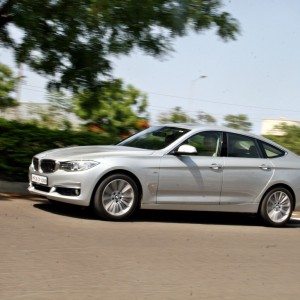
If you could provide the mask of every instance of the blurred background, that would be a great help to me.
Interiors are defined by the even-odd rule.
[[[275,0],[262,1],[254,0],[212,0],[139,1],[135,0],[118,1],[114,0],[59,0],[24,1],[0,0],[0,180],[27,181],[27,167],[33,155],[47,149],[72,145],[110,144],[157,123],[184,123],[217,124],[252,132],[265,136],[300,154],[300,101],[300,61],[299,50],[300,22],[299,18],[300,2],[296,0],[283,1]]]

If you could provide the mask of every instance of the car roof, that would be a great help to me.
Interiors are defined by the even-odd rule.
[[[157,126],[163,126],[180,128],[187,129],[195,131],[199,131],[203,130],[208,131],[212,130],[213,131],[223,131],[252,136],[256,138],[262,138],[249,132],[244,131],[240,130],[233,129],[228,127],[215,125],[204,124],[192,123],[169,123],[167,124],[160,124]]]

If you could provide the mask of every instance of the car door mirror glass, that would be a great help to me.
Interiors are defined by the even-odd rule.
[[[176,155],[186,155],[197,154],[197,151],[195,147],[190,145],[184,144],[185,145],[181,145],[175,152]]]

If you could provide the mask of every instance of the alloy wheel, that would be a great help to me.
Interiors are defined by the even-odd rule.
[[[102,202],[103,206],[107,213],[113,216],[121,216],[127,213],[131,208],[134,202],[134,190],[131,184],[127,181],[123,179],[115,179],[111,181],[104,187],[102,195]]]

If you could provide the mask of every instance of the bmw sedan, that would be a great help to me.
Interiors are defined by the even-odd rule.
[[[182,124],[178,125],[153,126],[113,146],[82,146],[50,150],[34,156],[29,169],[29,192],[44,196],[51,200],[91,207],[98,216],[107,220],[118,220],[127,218],[138,209],[158,209],[257,213],[268,225],[281,226],[288,222],[294,209],[300,208],[300,160],[297,155],[267,139],[228,128]]]

